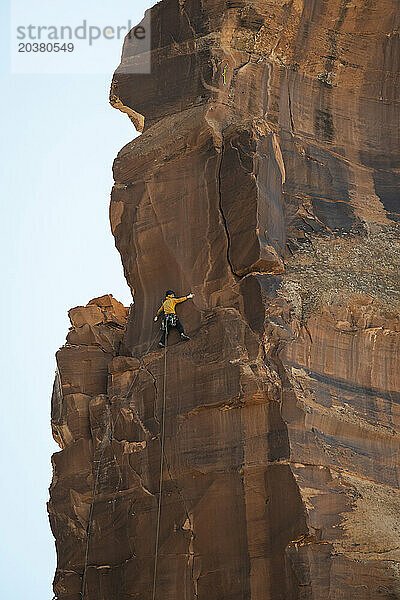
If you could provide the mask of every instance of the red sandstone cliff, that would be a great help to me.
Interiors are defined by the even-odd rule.
[[[195,293],[194,300],[181,306],[180,315],[192,339],[180,344],[172,332],[167,357],[165,465],[156,599],[190,600],[379,600],[400,598],[400,521],[399,464],[400,418],[399,167],[399,13],[397,0],[192,0],[163,0],[152,9],[152,75],[131,75],[130,63],[143,59],[128,38],[111,89],[111,104],[128,113],[142,134],[118,153],[110,211],[112,230],[136,304],[130,313],[108,295],[70,313],[73,327],[57,357],[58,369],[52,401],[52,430],[63,451],[53,456],[54,474],[48,510],[59,556],[54,588],[57,600],[151,600],[160,462],[160,438],[164,377],[164,353],[155,349],[159,329],[152,319],[166,288]]]

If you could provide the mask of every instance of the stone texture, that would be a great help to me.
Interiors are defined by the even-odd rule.
[[[166,382],[166,438],[157,598],[214,600],[378,600],[400,598],[399,486],[400,410],[399,174],[400,160],[398,133],[399,12],[396,0],[187,1],[163,0],[152,9],[152,74],[132,76],[130,67],[143,59],[128,37],[112,84],[111,103],[129,116],[142,134],[121,150],[115,162],[110,214],[111,227],[136,304],[129,314],[108,295],[69,312],[73,328],[57,356],[58,368],[52,405],[53,432],[63,450],[53,457],[54,473],[49,510],[59,556],[54,589],[58,600],[79,600],[85,571],[85,600],[151,599],[160,463],[160,439],[163,391]],[[159,333],[152,319],[167,288],[196,296],[177,309],[192,340],[182,344],[172,332],[165,370],[164,353],[155,349]]]
[[[50,490],[51,497],[48,507],[51,527],[56,539],[58,566],[54,584],[55,596],[61,598],[75,593],[75,597],[80,597],[80,559],[76,561],[76,552],[85,554],[87,529],[93,490],[93,455],[99,436],[103,435],[102,426],[109,412],[109,403],[106,396],[109,363],[118,352],[124,332],[128,310],[110,296],[93,299],[86,307],[77,307],[69,312],[72,327],[67,338],[67,343],[56,353],[57,369],[52,398],[51,416],[53,436],[63,450],[53,456],[53,479]]]

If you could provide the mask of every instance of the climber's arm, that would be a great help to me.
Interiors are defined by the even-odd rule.
[[[193,294],[191,293],[186,296],[180,298],[176,298],[175,300],[175,304],[178,304],[183,302],[189,299],[193,298]]]
[[[157,321],[158,317],[160,316],[163,311],[163,303],[158,310],[155,317],[154,316],[154,321]]]

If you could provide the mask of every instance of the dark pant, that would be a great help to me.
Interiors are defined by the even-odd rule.
[[[176,327],[176,328],[180,334],[184,334],[184,329],[178,317],[176,315],[175,320],[176,325],[172,325],[168,318],[164,317],[163,324],[164,322],[164,327],[162,335],[160,342],[165,345],[167,331],[169,335],[169,333],[172,327]]]

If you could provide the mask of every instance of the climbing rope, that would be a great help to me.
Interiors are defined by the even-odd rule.
[[[156,599],[157,570],[158,568],[159,543],[161,519],[164,461],[165,457],[165,426],[166,404],[167,376],[167,355],[168,333],[168,322],[165,320],[165,341],[164,364],[164,376],[161,431],[160,475],[157,517],[156,535],[154,565],[152,600]],[[82,578],[82,585],[80,594],[83,600],[84,600],[89,554],[91,530],[98,487],[101,465],[106,447],[106,439],[109,435],[111,443],[115,427],[122,412],[120,410],[114,422],[111,415],[110,421],[111,429],[107,427],[103,438],[101,442],[102,450],[98,461],[93,461],[98,463],[94,485],[91,505],[89,515],[87,530],[87,535],[84,566]],[[123,399],[128,400],[141,369],[139,368]],[[151,351],[158,336],[157,335],[149,345],[146,351],[142,356],[140,362]],[[197,309],[201,312],[207,312],[207,309]],[[53,600],[57,600],[55,596]]]
[[[160,465],[159,498],[158,499],[157,523],[156,530],[155,553],[154,563],[153,586],[152,600],[155,600],[156,595],[157,573],[158,561],[159,541],[161,517],[162,491],[163,483],[164,452],[165,438],[165,424],[166,402],[166,393],[167,385],[166,387],[167,371],[167,355],[168,333],[168,321],[165,319],[165,341],[164,364],[163,396],[161,432],[161,442]]]
[[[90,508],[87,529],[87,534],[84,566],[82,578],[82,584],[80,593],[82,600],[84,599],[86,584],[86,579],[88,564],[90,543],[92,520],[93,522],[94,509],[97,493],[100,471],[102,461],[106,446],[105,442],[108,435],[112,436],[116,425],[121,414],[120,410],[114,422],[111,416],[111,431],[107,427],[104,436],[101,442],[102,450],[98,461],[93,461],[98,463],[94,485],[91,506]],[[140,372],[140,368],[138,371],[133,380],[127,392],[123,398],[128,399],[133,389],[135,383]],[[150,343],[146,351],[142,356],[141,360],[151,351],[158,336],[158,334]]]

